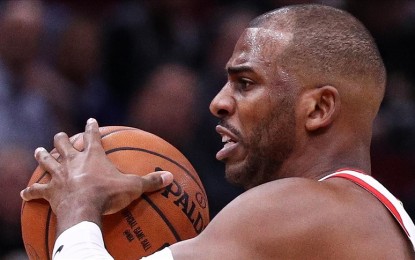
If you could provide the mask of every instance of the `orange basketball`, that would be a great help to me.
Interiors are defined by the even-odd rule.
[[[103,216],[102,225],[105,245],[110,254],[116,259],[137,259],[151,254],[178,241],[194,237],[205,228],[209,221],[208,202],[204,188],[195,170],[185,156],[174,147],[159,137],[144,131],[130,127],[114,126],[100,128],[103,146],[109,159],[114,163],[121,172],[137,174],[141,176],[157,170],[167,170],[173,173],[174,179],[172,184],[156,192],[143,194],[141,198],[134,201],[126,208],[115,214]],[[43,200],[36,200],[28,202],[23,202],[21,214],[22,236],[26,251],[30,259],[51,259],[52,252],[55,239],[56,217],[47,201]],[[47,183],[50,179],[49,174],[38,167],[34,172],[28,185],[35,183]],[[69,138],[77,150],[83,149],[83,141],[82,134],[78,134]]]

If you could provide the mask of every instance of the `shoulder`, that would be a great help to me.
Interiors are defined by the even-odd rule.
[[[229,204],[223,211],[224,217],[228,214],[234,216],[235,221],[246,223],[252,222],[253,228],[266,226],[270,231],[275,230],[275,235],[284,238],[286,234],[292,235],[297,232],[299,236],[311,231],[312,226],[320,226],[327,222],[330,218],[335,217],[333,213],[341,209],[339,206],[339,196],[334,189],[324,183],[313,180],[302,178],[289,178],[267,183],[259,186],[248,191],[241,195]]]
[[[322,215],[325,209],[332,211],[333,207],[338,205],[336,190],[325,184],[317,181],[303,178],[288,178],[267,183],[259,186],[247,191],[238,197],[233,201],[224,209],[223,213],[231,212],[235,212],[235,209],[244,208],[245,210],[241,212],[240,217],[251,217],[252,214],[259,218],[270,219],[274,221],[278,219],[279,223],[292,221],[304,215],[309,218],[314,212],[318,215]],[[291,213],[294,218],[289,217]]]
[[[179,243],[172,247],[176,259],[290,259],[379,259],[386,255],[393,256],[406,251],[401,249],[407,244],[399,228],[385,207],[373,196],[363,189],[351,182],[343,179],[337,178],[322,182],[301,178],[288,178],[267,183],[251,189],[242,194],[225,207],[211,222],[199,236],[184,243]],[[182,252],[186,252],[187,257],[183,257]]]
[[[322,244],[316,242],[316,238],[321,240],[330,239],[327,235],[330,227],[336,224],[336,215],[342,216],[338,209],[338,205],[335,191],[325,184],[312,180],[300,178],[289,178],[264,184],[247,191],[238,197],[228,205],[215,217],[202,234],[204,236],[216,236],[215,234],[233,239],[245,256],[250,255],[254,258],[261,259],[257,254],[262,254],[270,256],[283,258],[288,256],[293,257],[297,254],[301,254],[297,257],[305,256],[306,250],[313,250]]]

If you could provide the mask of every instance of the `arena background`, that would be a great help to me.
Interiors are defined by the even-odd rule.
[[[331,0],[319,1],[267,0],[259,1],[163,0],[129,1],[58,1],[16,0],[12,1],[0,1],[0,252],[0,259],[27,259],[22,246],[20,228],[20,190],[24,188],[36,165],[32,153],[38,145],[51,149],[54,134],[62,130],[71,135],[82,131],[87,118],[96,117],[102,125],[130,125],[155,133],[175,145],[190,159],[201,176],[208,193],[212,216],[242,191],[224,182],[223,165],[215,160],[215,153],[222,144],[214,129],[217,122],[209,112],[207,105],[226,80],[224,66],[241,31],[252,18],[263,12],[288,4],[316,2],[334,6],[347,10],[359,18],[373,34],[385,61],[389,76],[386,96],[375,124],[372,152],[373,175],[403,201],[411,216],[415,217],[415,73],[415,0]]]

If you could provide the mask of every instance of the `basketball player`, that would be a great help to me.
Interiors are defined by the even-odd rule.
[[[210,111],[221,120],[216,129],[225,144],[215,157],[225,163],[227,179],[248,189],[220,212],[200,235],[193,239],[176,243],[147,259],[415,259],[414,247],[415,227],[400,203],[379,183],[370,176],[371,169],[369,152],[373,122],[383,97],[385,85],[385,68],[372,38],[360,22],[346,12],[320,5],[300,5],[287,7],[267,13],[253,20],[240,37],[226,66],[228,81],[211,103]],[[169,172],[155,172],[143,177],[121,175],[106,157],[101,146],[97,122],[92,119],[87,122],[85,138],[86,148],[83,152],[75,151],[64,133],[56,134],[54,143],[63,160],[58,162],[42,148],[36,150],[35,156],[41,166],[51,173],[52,179],[49,184],[36,184],[22,191],[23,200],[45,198],[50,202],[58,220],[58,236],[54,251],[55,259],[77,259],[88,258],[111,259],[104,247],[99,227],[101,214],[118,211],[145,192],[165,187],[173,180]]]

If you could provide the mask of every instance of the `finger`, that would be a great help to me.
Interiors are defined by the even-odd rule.
[[[173,179],[173,174],[167,171],[156,171],[158,172],[153,172],[146,175],[141,178],[142,180],[142,192],[150,192],[158,190],[172,183]]]
[[[45,148],[41,147],[40,147],[35,150],[34,156],[35,158],[38,162],[41,168],[49,172],[52,176],[59,171],[60,167],[60,163],[48,152],[47,152]]]
[[[39,198],[47,199],[47,184],[34,183],[34,184],[26,188],[20,192],[20,195],[23,200],[28,201],[35,199],[41,199]]]
[[[77,151],[73,146],[69,139],[68,135],[66,133],[62,132],[57,134],[54,137],[54,145],[56,149],[61,156],[65,158],[69,158],[74,156]]]
[[[89,149],[93,147],[102,147],[101,142],[101,136],[99,130],[99,126],[96,120],[92,118],[89,118],[87,122],[85,129],[85,133],[83,136],[84,143],[85,149]]]

